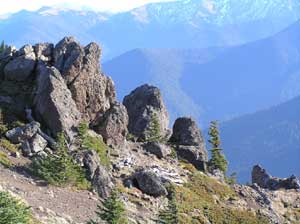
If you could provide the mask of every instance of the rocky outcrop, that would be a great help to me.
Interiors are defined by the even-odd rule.
[[[54,66],[60,71],[66,82],[71,92],[78,109],[82,114],[83,119],[89,122],[94,120],[98,115],[103,113],[110,108],[111,104],[115,102],[115,90],[113,81],[108,77],[103,75],[100,70],[99,59],[100,61],[101,49],[96,43],[91,43],[85,47],[83,47],[72,37],[66,37],[58,43],[55,47],[53,55],[54,59]]]
[[[0,55],[0,79],[3,79],[4,77],[4,69],[7,64],[12,58],[13,56],[16,52],[17,51],[15,47],[11,46],[7,47]]]
[[[6,80],[17,81],[24,81],[28,79],[32,74],[33,71],[35,67],[36,62],[35,59],[36,59],[33,47],[30,45],[26,45],[20,49],[17,53],[17,57],[7,63],[4,68],[4,72],[5,78]]]
[[[43,134],[40,129],[40,125],[38,122],[32,121],[32,122],[20,127],[17,127],[6,132],[6,136],[12,143],[17,144],[21,143],[21,148],[24,156],[31,156],[39,153],[45,150],[48,144],[48,141]],[[48,145],[51,145],[52,141],[51,143]]]
[[[179,145],[194,146],[204,146],[204,140],[196,122],[196,121],[189,117],[183,117],[176,119],[176,120],[173,126],[173,132],[170,140],[171,142]]]
[[[128,125],[128,115],[125,106],[119,103],[115,103],[111,108],[105,112],[103,116],[102,116],[94,122],[94,129],[97,133],[101,134],[106,144],[115,147],[121,146],[125,142],[128,131],[127,127]]]
[[[52,67],[45,66],[44,64],[39,64],[38,68],[37,81],[37,91],[34,100],[34,111],[36,116],[38,120],[42,121],[49,129],[53,135],[55,135],[60,132],[64,132],[71,140],[74,136],[74,128],[79,125],[81,115],[77,108],[70,91],[67,87],[60,73],[56,68]]]
[[[194,165],[197,169],[205,171],[206,169],[206,164],[208,161],[208,156],[207,151],[205,146],[205,142],[200,130],[197,125],[195,121],[191,118],[187,117],[181,117],[176,120],[173,127],[173,133],[170,139],[170,142],[175,145],[178,157],[187,161]]]
[[[162,98],[160,91],[157,87],[151,86],[146,84],[137,88],[124,98],[123,103],[127,109],[129,117],[129,123],[128,128],[130,133],[136,136],[141,140],[149,139],[156,136],[152,136],[158,134],[158,137],[165,137],[168,133],[169,116],[165,105]],[[158,133],[152,133],[155,128]]]
[[[46,62],[51,62],[53,58],[53,53],[54,45],[50,43],[39,43],[34,46],[34,50],[36,55],[37,60],[40,60]]]
[[[6,136],[12,143],[16,144],[21,143],[32,138],[38,131],[40,127],[40,124],[36,122],[32,122],[28,124],[21,127],[17,127],[6,132]]]
[[[134,184],[139,189],[144,193],[155,197],[164,196],[168,195],[167,194],[167,191],[159,177],[153,172],[151,171],[146,170],[143,170],[139,171],[134,174],[132,179]]]
[[[144,150],[152,154],[156,155],[159,159],[164,158],[171,154],[172,151],[170,147],[166,145],[159,142],[148,142],[143,145]]]
[[[101,52],[100,47],[95,43],[91,43],[83,48],[73,37],[66,37],[55,46],[50,43],[39,43],[33,46],[27,45],[18,50],[12,47],[8,47],[4,52],[0,54],[0,77],[3,81],[0,86],[2,99],[6,99],[11,96],[12,105],[12,111],[17,111],[19,116],[28,107],[33,109],[35,119],[42,123],[44,128],[49,129],[52,134],[63,131],[71,140],[73,135],[72,130],[80,121],[85,121],[89,124],[102,116],[116,102],[115,97],[115,90],[113,81],[108,77],[102,74],[99,63]],[[121,118],[119,120],[124,118],[123,114],[120,114]],[[119,141],[120,136],[114,140]],[[112,144],[116,144],[113,140]],[[126,124],[126,117],[124,121]]]
[[[273,177],[267,173],[267,171],[260,166],[256,164],[253,168],[252,173],[252,183],[264,188],[272,190],[285,189],[300,189],[300,181],[296,176],[292,175],[291,177],[287,178],[281,178]]]

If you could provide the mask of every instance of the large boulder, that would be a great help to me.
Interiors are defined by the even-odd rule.
[[[176,120],[173,126],[173,132],[170,141],[174,143],[179,145],[194,146],[200,146],[204,147],[204,139],[198,126],[195,120],[190,117],[183,117],[176,119]]]
[[[171,147],[162,143],[155,141],[157,142],[148,142],[144,144],[143,145],[144,150],[152,154],[156,155],[159,159],[164,158],[171,154],[172,152],[172,151]]]
[[[83,153],[83,158],[82,160],[83,164],[87,171],[88,177],[91,181],[93,178],[96,170],[100,164],[100,159],[98,153],[93,150],[88,150]]]
[[[108,171],[107,172],[106,168],[100,165],[96,169],[92,180],[92,184],[95,190],[96,190],[100,197],[105,198],[109,197],[109,196],[111,192],[114,187],[114,185],[112,181]]]
[[[94,189],[96,190],[100,197],[105,198],[106,198],[110,195],[112,188],[113,190],[114,185],[107,169],[102,165],[100,161],[99,156],[94,150],[88,150],[83,152],[81,156],[83,157],[82,159],[83,165],[86,169],[87,170],[88,178],[91,182]]]
[[[156,197],[163,196],[167,195],[167,191],[163,183],[159,177],[153,172],[148,170],[142,170],[140,171],[139,171],[134,174],[132,179],[137,188],[141,190],[143,193]]]
[[[72,37],[66,37],[58,43],[55,47],[53,55],[54,59],[54,66],[60,71],[66,82],[71,92],[78,109],[82,114],[84,119],[89,122],[94,120],[99,114],[103,113],[110,108],[111,104],[115,102],[115,90],[113,81],[108,77],[102,74],[100,70],[99,59],[100,61],[101,49],[96,43],[91,43],[85,47],[83,47]]]
[[[44,64],[40,63],[37,70],[37,91],[34,100],[34,111],[36,116],[38,120],[45,124],[46,126],[51,132],[55,136],[57,133],[64,132],[70,140],[74,137],[74,133],[75,127],[79,125],[81,117],[81,115],[77,108],[70,91],[60,73],[56,68],[52,67],[45,66]]]
[[[17,81],[24,81],[28,79],[31,76],[36,64],[36,59],[33,47],[30,45],[26,45],[18,51],[18,57],[15,58],[7,63],[4,68],[4,72],[5,78],[6,80]]]
[[[206,150],[193,146],[177,145],[175,148],[177,155],[179,158],[184,160],[190,163],[197,169],[202,171],[206,171],[208,159],[207,160],[207,155]]]
[[[173,127],[173,132],[171,137],[170,142],[175,145],[176,150],[178,157],[187,161],[192,164],[198,169],[204,171],[206,170],[206,164],[208,161],[208,154],[205,145],[205,141],[197,124],[192,118],[188,117],[181,117],[176,120]]]
[[[260,187],[265,188],[270,190],[287,189],[300,189],[300,181],[296,176],[292,175],[291,177],[287,178],[281,178],[273,177],[267,173],[268,172],[259,165],[255,165],[253,168],[252,173],[252,184],[256,184]]]
[[[127,127],[128,125],[128,115],[125,106],[119,103],[115,103],[117,104],[112,105],[112,107],[104,113],[105,114],[95,121],[94,128],[97,133],[101,134],[106,144],[112,146],[112,147],[116,147],[120,146],[125,142],[128,131]]]
[[[157,129],[161,137],[165,137],[168,133],[169,117],[167,110],[161,95],[160,90],[156,87],[145,84],[137,88],[124,98],[123,103],[127,109],[129,117],[129,123],[128,128],[130,133],[136,136],[142,140],[146,140],[152,138],[153,133],[153,129]],[[153,127],[153,125],[157,125],[159,127]]]

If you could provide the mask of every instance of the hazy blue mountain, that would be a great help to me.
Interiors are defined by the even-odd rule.
[[[74,35],[83,43],[96,41],[102,44],[105,58],[107,59],[136,48],[202,48],[237,45],[267,37],[283,29],[298,20],[300,16],[300,2],[296,0],[221,0],[183,0],[171,2],[151,4],[126,12],[116,14],[98,13],[84,10],[78,11],[44,7],[35,12],[21,11],[7,17],[0,17],[0,40],[4,38],[5,42],[20,46],[27,43],[46,41],[56,42],[66,35]]]
[[[180,115],[191,115],[196,117],[205,127],[209,121],[214,119],[227,120],[242,114],[253,112],[278,104],[300,94],[300,21],[285,30],[271,37],[240,46],[227,48],[211,48],[199,50],[159,49],[138,49],[122,55],[104,64],[104,71],[115,80],[120,99],[136,86],[143,83],[148,82],[159,86],[162,90],[173,118]]]
[[[223,147],[227,157],[230,162],[230,170],[238,172],[239,180],[245,182],[250,180],[250,171],[252,166],[258,163],[262,164],[267,170],[275,176],[285,177],[294,174],[300,177],[300,162],[299,164],[300,155],[300,96],[289,101],[266,110],[243,116],[221,124],[221,137],[223,141]]]

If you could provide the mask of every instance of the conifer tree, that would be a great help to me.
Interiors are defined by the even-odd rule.
[[[126,224],[127,222],[127,218],[126,218],[124,205],[119,199],[118,192],[115,190],[113,190],[110,197],[105,200],[103,204],[103,207],[98,206],[99,211],[96,212],[97,216],[108,223],[109,224]],[[100,222],[92,220],[87,224],[99,224],[104,222]]]
[[[145,140],[150,141],[155,141],[160,140],[161,136],[160,129],[160,125],[159,120],[156,113],[155,112],[152,116],[149,126],[149,137]]]
[[[3,40],[0,45],[0,53],[1,53],[5,50],[7,46],[4,42]]]
[[[209,162],[209,165],[212,170],[214,169],[218,169],[226,173],[228,167],[228,163],[223,153],[222,154],[223,149],[221,147],[220,149],[221,142],[218,127],[218,122],[216,121],[212,121],[210,127],[209,131],[209,135],[210,137],[209,142],[212,146],[211,150],[211,158]]]
[[[178,218],[178,212],[176,199],[174,186],[172,185],[170,185],[168,191],[169,191],[168,200],[168,205],[166,209],[160,212],[158,218],[159,216],[158,223],[161,224],[177,224],[179,223]]]
[[[33,159],[29,169],[33,174],[45,180],[50,184],[60,186],[68,185],[72,185],[84,189],[89,188],[90,183],[86,179],[86,175],[84,170],[73,160],[72,156],[69,155],[65,137],[64,134],[60,133],[57,139],[57,150],[55,154],[49,155],[47,157],[43,158],[38,157]]]

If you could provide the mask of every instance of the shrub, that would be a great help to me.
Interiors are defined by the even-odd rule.
[[[168,205],[166,209],[161,211],[160,210],[158,223],[161,224],[177,224],[179,223],[178,216],[178,211],[176,199],[175,193],[175,189],[173,185],[170,185],[168,188],[169,195],[168,196]]]
[[[78,128],[79,136],[81,140],[81,147],[86,150],[95,150],[99,156],[100,160],[102,165],[108,167],[110,166],[110,160],[108,155],[109,151],[109,147],[105,144],[101,138],[94,136],[89,135],[88,132],[88,125],[84,123],[81,123]]]
[[[35,158],[28,169],[36,176],[40,177],[46,181],[50,184],[58,186],[68,186],[66,185],[74,186],[80,189],[86,189],[90,188],[90,184],[86,178],[86,174],[84,169],[74,162],[73,158],[68,154],[67,147],[65,141],[64,135],[59,133],[58,138],[58,148],[56,153],[52,155],[49,155],[45,158]]]
[[[6,153],[0,151],[0,164],[7,168],[11,167],[12,165],[11,161],[9,160]]]
[[[0,192],[0,224],[27,224],[31,223],[31,215],[30,208],[28,207],[23,203],[19,200],[11,196],[9,193],[5,192]]]
[[[12,144],[11,142],[6,139],[0,139],[0,147],[1,147],[8,151],[12,153],[14,153],[18,151],[18,147],[17,149],[16,145]]]
[[[122,201],[119,200],[118,192],[116,190],[112,191],[111,196],[105,200],[103,204],[103,208],[99,206],[98,207],[99,211],[96,212],[97,216],[108,223],[109,224],[126,224],[127,222],[124,205]],[[92,220],[88,223],[91,224],[99,224],[103,222],[96,221]]]

